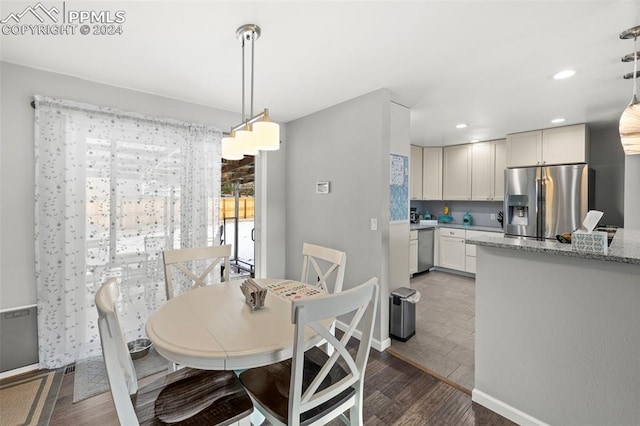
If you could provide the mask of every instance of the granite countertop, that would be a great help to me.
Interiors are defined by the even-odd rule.
[[[510,249],[533,252],[545,253],[599,260],[635,264],[640,264],[640,231],[630,230],[618,229],[610,246],[607,254],[572,250],[571,244],[565,244],[551,240],[540,241],[507,237],[481,237],[466,239],[467,243],[482,246]]]
[[[449,228],[464,229],[480,231],[487,231],[501,233],[503,232],[503,228],[499,227],[477,225],[465,226],[459,223],[438,223],[436,226],[430,225],[410,224],[410,229],[411,231],[415,230],[430,229],[438,227],[439,228]]]

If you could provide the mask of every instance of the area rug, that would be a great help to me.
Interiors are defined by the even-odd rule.
[[[77,402],[110,390],[109,386],[108,379],[102,355],[94,357],[84,359],[76,362],[75,371],[73,403]],[[160,355],[152,347],[146,356],[133,361],[138,380],[169,368],[170,364],[167,360]]]
[[[41,370],[33,373],[29,373],[3,380],[0,384],[0,426],[48,425],[59,393],[62,382],[64,368],[56,370]]]

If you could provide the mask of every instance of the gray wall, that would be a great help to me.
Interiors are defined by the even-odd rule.
[[[346,252],[347,258],[344,289],[348,289],[376,275],[381,281],[381,303],[388,304],[388,249],[389,217],[389,116],[390,94],[385,90],[379,90],[288,123],[287,128],[287,199],[286,278],[297,278],[301,275],[303,242],[308,242],[330,247]],[[316,194],[316,182],[330,181],[330,194]],[[388,339],[378,322],[374,331],[376,339]],[[378,218],[378,231],[370,230],[370,218]]]
[[[1,191],[0,218],[0,310],[34,304],[36,300],[34,262],[34,112],[30,105],[34,94],[38,94],[116,108],[154,116],[215,125],[225,130],[240,121],[239,114],[88,81],[76,78],[2,62],[0,66],[1,119],[0,184]],[[284,270],[283,246],[284,242],[284,203],[282,196],[284,180],[283,166],[285,154],[282,150],[268,154],[268,161],[274,163],[273,168],[263,164],[264,176],[270,177],[267,183],[268,197],[272,195],[274,199],[272,204],[270,197],[263,201],[264,209],[275,222],[268,227],[267,240],[269,244],[269,274],[282,275]]]
[[[608,225],[625,226],[624,204],[625,158],[621,143],[617,123],[606,126],[590,126],[590,166],[595,172],[595,209],[605,212],[601,222]]]

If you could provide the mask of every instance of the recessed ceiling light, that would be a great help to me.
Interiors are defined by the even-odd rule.
[[[557,80],[564,79],[574,76],[576,72],[573,70],[567,69],[569,70],[564,70],[554,74],[553,78]]]
[[[478,139],[474,139],[469,141],[471,142],[469,143],[476,143],[480,141]]]
[[[565,118],[556,118],[552,120],[551,119],[551,123],[558,124],[556,123],[561,123],[565,121]]]
[[[461,123],[456,125],[456,128],[461,129],[468,127],[468,124],[464,123]]]

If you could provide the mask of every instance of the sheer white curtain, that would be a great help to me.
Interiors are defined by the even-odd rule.
[[[109,277],[119,277],[123,296],[120,307],[128,340],[143,337],[146,318],[165,301],[164,279],[159,252],[166,248],[193,247],[214,244],[217,239],[220,179],[220,130],[213,127],[145,116],[79,103],[36,96],[35,137],[36,168],[35,211],[36,284],[37,288],[40,368],[55,368],[100,352],[94,301],[95,290]]]

